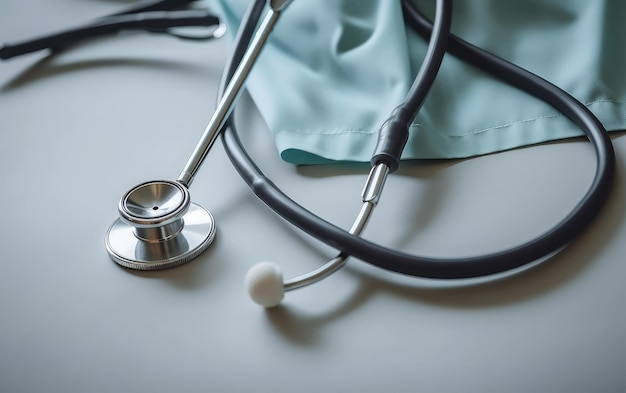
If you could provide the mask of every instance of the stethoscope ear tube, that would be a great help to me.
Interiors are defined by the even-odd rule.
[[[494,55],[473,46],[454,36],[450,36],[448,51],[459,58],[492,74],[503,81],[521,89],[555,107],[583,130],[593,146],[597,157],[597,166],[593,182],[587,192],[566,218],[549,230],[536,238],[513,248],[500,252],[479,256],[449,259],[414,256],[380,246],[350,234],[308,211],[279,190],[253,162],[240,140],[232,117],[222,135],[223,144],[232,163],[257,196],[276,212],[294,225],[341,251],[384,269],[414,276],[439,279],[459,279],[485,276],[505,272],[536,261],[564,247],[583,232],[603,206],[612,188],[615,168],[615,157],[612,143],[603,125],[583,104],[559,88],[537,76]],[[421,34],[429,36],[431,27],[430,22],[417,13],[410,1],[403,1],[406,11],[405,16],[411,26],[417,27]],[[242,32],[237,43],[229,68],[238,61],[249,37]],[[254,11],[248,15],[254,17]],[[227,78],[231,71],[226,71]]]
[[[437,0],[435,20],[431,30],[431,35],[426,39],[429,43],[422,65],[404,101],[392,111],[389,117],[380,128],[376,145],[370,161],[373,166],[384,162],[389,168],[392,173],[399,167],[402,153],[409,137],[409,129],[417,114],[420,110],[438,74],[446,50],[452,19],[452,0]]]

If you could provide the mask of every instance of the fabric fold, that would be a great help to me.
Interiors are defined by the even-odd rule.
[[[378,130],[394,107],[402,101],[420,67],[427,44],[404,24],[400,1],[358,0],[295,0],[283,14],[248,81],[248,90],[273,135],[282,159],[295,164],[315,164],[342,161],[368,161],[375,146]],[[626,129],[626,79],[624,73],[626,57],[620,37],[626,37],[626,26],[620,20],[626,13],[626,2],[606,0],[575,0],[564,2],[560,0],[476,0],[455,2],[452,29],[453,33],[543,77],[567,91],[588,106],[610,131]],[[403,159],[462,158],[581,135],[581,131],[550,106],[448,55],[444,60],[438,77],[412,127]],[[248,4],[247,0],[206,0],[227,24],[233,35]],[[433,15],[433,1],[415,0],[416,4],[428,15]]]

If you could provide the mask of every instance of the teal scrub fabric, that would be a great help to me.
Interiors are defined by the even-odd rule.
[[[282,159],[295,164],[313,164],[338,161],[368,161],[375,146],[378,130],[394,107],[403,101],[422,62],[427,44],[403,23],[400,0],[294,0],[281,17],[248,82],[248,90],[273,134]],[[609,130],[626,129],[626,23],[626,0],[464,0],[454,2],[452,32],[469,42],[488,50],[551,81],[587,105]],[[487,75],[447,54],[436,81],[412,127],[402,159],[433,159],[471,157],[537,143],[582,135],[581,131],[550,106]],[[233,35],[248,4],[248,0],[206,0],[225,21]],[[431,19],[434,14],[434,0],[414,1]]]

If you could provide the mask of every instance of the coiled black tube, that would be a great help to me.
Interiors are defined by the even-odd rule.
[[[117,33],[126,30],[143,30],[158,33],[166,33],[180,38],[195,39],[170,32],[168,29],[175,27],[204,27],[219,26],[219,18],[204,9],[183,9],[197,0],[147,0],[125,9],[120,12],[103,17],[83,26],[47,35],[17,43],[7,43],[0,46],[0,59],[4,60],[36,51],[47,49],[54,50],[72,45],[90,38]],[[199,39],[208,39],[208,36],[197,38]]]
[[[450,36],[447,48],[449,52],[465,61],[490,73],[496,77],[547,102],[561,112],[582,129],[593,146],[598,160],[593,182],[581,200],[565,218],[551,229],[536,238],[511,249],[485,255],[462,258],[432,258],[410,255],[383,247],[352,235],[308,211],[291,199],[275,186],[254,163],[241,143],[232,119],[222,134],[224,146],[233,164],[258,197],[277,213],[294,225],[333,247],[376,266],[393,271],[414,276],[443,279],[458,279],[484,276],[511,270],[535,261],[560,249],[579,236],[601,209],[611,191],[614,177],[615,159],[612,143],[602,124],[584,105],[562,90],[541,78],[494,55],[473,46],[454,36]],[[418,13],[410,1],[402,0],[408,24],[426,36],[430,35],[431,23]],[[233,55],[230,65],[237,64],[250,38],[241,33]],[[255,12],[249,12],[245,24],[256,24]],[[226,71],[225,76],[229,77],[232,69]]]

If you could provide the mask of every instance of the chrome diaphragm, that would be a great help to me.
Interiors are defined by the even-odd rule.
[[[121,197],[118,208],[120,216],[111,226],[105,236],[106,249],[113,260],[124,267],[139,270],[153,270],[169,268],[188,262],[204,251],[213,241],[216,231],[214,218],[207,210],[191,202],[189,192],[186,186],[179,182],[158,180],[143,183],[131,189]]]

